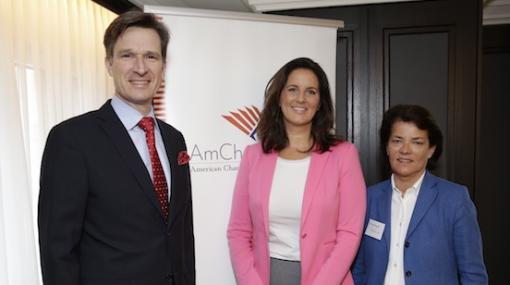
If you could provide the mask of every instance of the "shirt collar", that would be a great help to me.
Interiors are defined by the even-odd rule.
[[[112,107],[124,126],[128,130],[132,130],[137,126],[139,122],[144,116],[139,112],[127,103],[121,98],[116,95],[112,97],[111,103]],[[157,122],[155,116],[152,108],[147,116],[151,117]],[[157,123],[155,125],[158,129],[158,125]]]
[[[406,195],[411,195],[418,196],[420,190],[426,171],[423,172],[423,173],[417,181],[408,189],[406,189],[405,194]],[[391,175],[391,180],[392,190],[397,192],[401,195],[402,191],[396,187],[396,185],[394,179],[394,174]]]

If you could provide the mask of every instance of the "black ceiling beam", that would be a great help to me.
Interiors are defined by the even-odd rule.
[[[121,14],[130,10],[136,9],[140,9],[135,5],[127,0],[91,0],[94,2],[104,7],[117,14]]]

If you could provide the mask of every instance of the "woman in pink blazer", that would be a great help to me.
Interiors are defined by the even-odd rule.
[[[326,75],[318,64],[307,58],[298,58],[287,63],[271,79],[266,89],[264,107],[257,130],[259,143],[246,147],[235,186],[230,221],[227,233],[234,272],[238,285],[328,285],[353,284],[350,267],[359,246],[366,207],[365,185],[356,148],[351,143],[337,139],[333,133],[333,107]]]

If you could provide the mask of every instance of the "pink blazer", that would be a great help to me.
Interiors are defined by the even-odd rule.
[[[366,189],[357,151],[354,145],[348,142],[343,142],[323,154],[313,152],[305,188],[302,207],[300,248],[301,256],[301,285],[341,285],[353,284],[350,268],[357,251],[361,237],[366,206]],[[268,206],[271,185],[277,158],[277,153],[264,154],[259,143],[247,147],[243,155],[235,186],[230,220],[227,232],[231,260],[238,285],[269,285],[270,261],[268,243]]]

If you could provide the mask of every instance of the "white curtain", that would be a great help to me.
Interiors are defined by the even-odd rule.
[[[32,285],[41,284],[36,225],[39,169],[42,152],[47,134],[52,126],[68,118],[99,107],[113,92],[113,87],[104,67],[104,49],[102,45],[102,36],[108,24],[117,16],[89,0],[0,0],[0,285]]]

